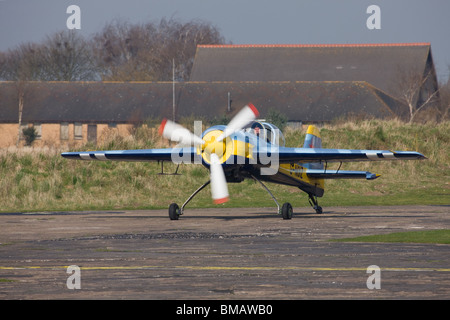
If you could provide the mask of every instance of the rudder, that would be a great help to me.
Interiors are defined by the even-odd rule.
[[[322,140],[320,134],[320,130],[316,127],[313,125],[309,125],[307,131],[304,143],[304,148],[322,148]],[[308,169],[323,169],[324,167],[322,163],[317,163],[311,162],[313,163],[304,163],[303,166]]]
[[[319,129],[313,125],[309,125],[307,131],[304,143],[304,148],[322,148],[322,142]]]

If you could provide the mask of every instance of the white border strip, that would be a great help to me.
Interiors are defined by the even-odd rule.
[[[90,155],[89,153],[80,153],[79,155],[81,159],[86,160],[91,160]]]
[[[94,155],[97,160],[101,160],[104,161],[108,160],[105,155],[106,154],[100,153],[95,153]]]
[[[387,159],[396,159],[395,155],[393,154],[395,153],[382,153],[383,157]]]
[[[379,158],[377,154],[378,153],[366,153],[367,158],[369,158],[371,160],[379,160]]]

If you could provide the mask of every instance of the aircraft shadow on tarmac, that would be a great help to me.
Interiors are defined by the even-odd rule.
[[[15,216],[19,215],[30,216],[79,216],[100,215],[104,218],[113,219],[167,219],[167,215],[156,214],[152,213],[152,210],[149,210],[149,215],[128,215],[126,211],[80,211],[58,212],[18,212],[0,213],[0,216]],[[185,219],[212,219],[228,221],[235,220],[272,219],[281,219],[281,216],[273,212],[264,211],[248,213],[240,215],[227,215],[215,214],[211,215],[197,214],[196,213],[194,208],[192,214],[188,213],[179,218],[182,220]],[[335,218],[339,215],[339,218],[374,218],[370,214],[364,213],[359,214],[357,208],[355,211],[349,212],[324,211],[321,215],[313,212],[293,212],[293,218],[310,219],[319,219]],[[394,216],[397,218],[412,218],[411,215],[400,214]],[[378,216],[377,214],[377,218],[392,218],[393,216],[388,215]],[[426,215],[416,216],[415,214],[414,218],[426,218]],[[178,222],[174,221],[174,225]]]

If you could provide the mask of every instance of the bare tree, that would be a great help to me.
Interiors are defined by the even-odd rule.
[[[2,61],[0,62],[1,66],[0,77],[4,80],[17,81],[21,80],[25,81],[36,80],[40,80],[42,73],[40,57],[41,57],[41,46],[33,43],[26,43],[18,46],[18,47],[3,54]]]
[[[42,43],[26,43],[4,53],[0,53],[0,80],[25,81],[85,81],[89,80],[150,81],[166,81],[172,79],[172,61],[175,61],[177,80],[182,81],[188,80],[190,75],[196,50],[197,44],[219,44],[225,42],[217,28],[208,23],[199,21],[192,21],[184,23],[172,18],[168,20],[164,18],[157,23],[133,24],[115,21],[105,26],[103,30],[87,41],[74,30],[68,30],[56,33],[50,36]]]
[[[439,107],[440,118],[445,121],[445,120],[449,120],[450,116],[450,75],[446,83],[440,85],[440,109]],[[450,72],[450,65],[448,68]]]
[[[44,76],[44,80],[65,81],[78,81],[95,80],[97,71],[89,43],[74,30],[69,30],[57,33],[47,38],[41,49],[41,64]]]
[[[106,26],[101,33],[94,36],[93,42],[94,50],[102,79],[107,80],[119,80],[126,81],[131,80],[140,81],[147,80],[152,81],[157,79],[155,67],[158,65],[160,57],[154,53],[155,46],[152,45],[151,30],[141,25],[131,25],[127,23],[117,21]]]
[[[15,81],[68,81],[95,80],[97,73],[92,56],[91,49],[88,42],[86,41],[74,31],[67,30],[49,36],[45,42],[41,44],[31,43],[22,44],[0,56],[0,79]]]
[[[407,105],[409,113],[409,123],[413,122],[416,119],[417,115],[427,108],[436,107],[439,105],[439,89],[437,89],[437,83],[435,75],[431,70],[427,71],[425,74],[414,70],[399,70],[397,81],[398,98]]]
[[[221,44],[225,42],[217,28],[208,23],[200,21],[192,21],[185,23],[172,19],[168,20],[162,19],[156,31],[159,33],[159,38],[164,40],[162,43],[160,54],[164,59],[164,64],[161,68],[160,76],[162,80],[171,80],[171,62],[174,58],[176,67],[176,77],[180,80],[188,80],[192,68],[197,46],[201,44]]]
[[[175,19],[163,19],[158,23],[132,24],[116,21],[108,25],[99,33],[95,35],[93,43],[98,61],[98,65],[102,68],[102,79],[109,80],[120,80],[125,81],[132,80],[165,81],[172,79],[172,61],[175,60],[177,80],[188,80],[194,59],[197,44],[222,44],[224,40],[217,28],[208,23],[197,21],[183,23]]]
[[[18,147],[22,136],[22,117],[24,106],[24,101],[28,86],[27,83],[32,80],[40,80],[41,69],[39,60],[40,54],[40,47],[35,44],[22,44],[16,48],[0,55],[0,79],[15,81],[15,86],[17,90],[18,112],[18,131],[16,143]]]

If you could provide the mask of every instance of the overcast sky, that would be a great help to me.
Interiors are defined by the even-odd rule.
[[[69,5],[77,5],[81,11],[81,29],[76,31],[86,36],[101,31],[105,24],[115,19],[136,23],[159,20],[164,17],[174,17],[184,21],[198,19],[212,23],[219,29],[226,40],[236,44],[291,44],[368,43],[431,42],[432,52],[440,81],[449,77],[450,55],[450,0],[444,0],[0,0],[0,51],[4,51],[25,42],[39,42],[52,33],[67,29],[66,22],[70,15],[66,12]],[[377,5],[380,9],[380,29],[369,29],[365,23],[372,14],[366,12],[369,5]]]

